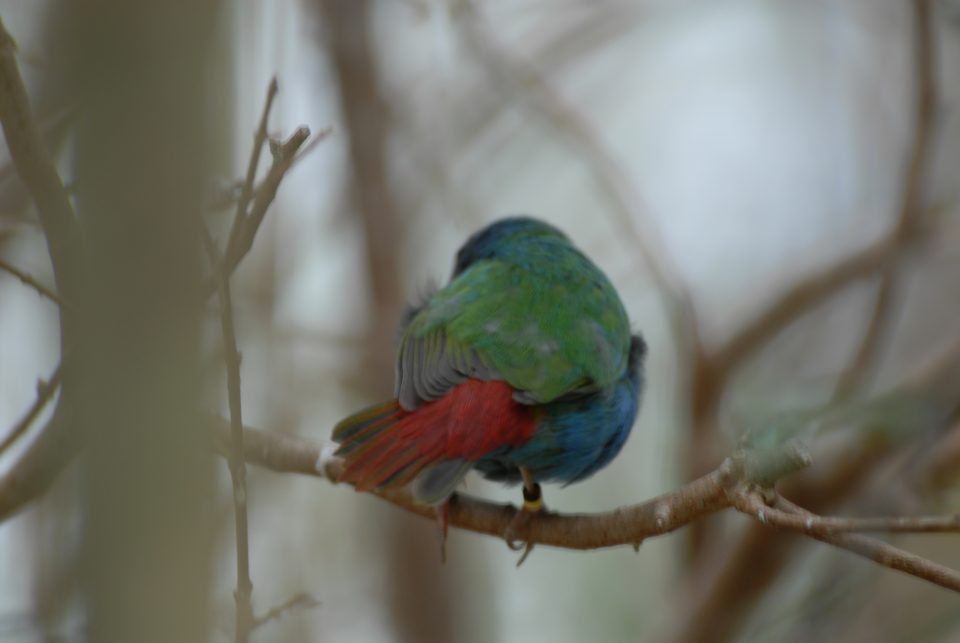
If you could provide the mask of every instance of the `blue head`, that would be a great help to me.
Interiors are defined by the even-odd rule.
[[[481,260],[495,258],[514,249],[517,242],[523,243],[530,240],[551,238],[566,241],[567,237],[558,229],[542,221],[527,216],[516,216],[502,219],[473,234],[458,251],[453,273],[453,279],[474,263]]]

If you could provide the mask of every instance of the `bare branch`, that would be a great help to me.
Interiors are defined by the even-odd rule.
[[[62,365],[58,364],[55,370],[46,381],[40,380],[37,385],[37,395],[32,405],[21,419],[4,438],[0,445],[0,456],[4,453],[17,439],[27,431],[58,390],[62,379]]]
[[[240,381],[240,358],[235,333],[232,302],[229,279],[223,260],[205,227],[203,239],[217,286],[221,312],[221,323],[227,379],[228,400],[230,412],[231,444],[229,467],[232,482],[235,517],[237,571],[235,637],[236,643],[246,643],[255,623],[252,605],[252,583],[249,570],[249,541],[245,454]]]
[[[79,250],[79,233],[77,221],[66,190],[47,151],[31,112],[29,101],[16,61],[16,45],[0,19],[0,119],[12,160],[21,179],[34,200],[45,235],[52,263],[58,291],[62,294],[72,291],[68,283],[79,278],[76,256]]]
[[[777,503],[785,503],[779,509],[768,507],[756,492],[757,485],[749,476],[757,469],[750,464],[751,454],[725,459],[720,467],[689,483],[646,502],[619,508],[609,512],[586,514],[561,514],[550,512],[535,515],[514,535],[525,542],[582,550],[628,545],[638,546],[647,538],[671,532],[713,513],[733,507],[765,525],[789,529],[865,556],[881,564],[956,591],[960,591],[960,573],[887,544],[857,535],[836,531],[849,531],[856,527],[890,527],[895,531],[935,531],[935,520],[943,526],[944,518],[885,519],[855,522],[859,519],[820,517],[800,509],[777,496]],[[342,464],[333,455],[334,445],[322,446],[300,438],[246,428],[245,432],[245,456],[248,462],[268,467],[274,471],[306,474],[338,481]],[[501,538],[518,510],[513,505],[494,503],[462,494],[456,494],[450,498],[449,525]],[[435,508],[417,503],[407,489],[377,491],[375,495],[409,512],[435,520]],[[229,429],[223,420],[213,419],[214,445],[222,455],[228,453]],[[796,455],[783,455],[780,476],[796,468]],[[777,476],[773,469],[764,468],[764,476]],[[958,529],[956,519],[951,531]]]
[[[42,296],[59,305],[59,298],[56,293],[46,286],[39,282],[36,278],[5,261],[0,258],[0,270],[8,273],[16,277],[24,284],[34,289]]]
[[[904,179],[899,214],[891,234],[893,239],[902,244],[914,228],[923,208],[923,191],[929,171],[931,142],[937,94],[935,82],[937,71],[932,34],[929,0],[915,0],[913,21],[914,73],[913,139]],[[888,264],[882,272],[870,320],[859,347],[849,366],[840,376],[834,398],[839,399],[849,396],[870,365],[883,336],[889,330],[891,303],[895,298],[896,284],[893,266]]]
[[[255,191],[250,211],[242,221],[237,237],[236,244],[224,258],[226,270],[230,275],[252,246],[253,241],[267,210],[274,199],[280,184],[286,173],[296,160],[298,151],[310,135],[310,130],[306,127],[300,127],[286,141],[270,146],[273,153],[273,163],[267,174]],[[321,132],[318,137],[325,137],[331,130],[327,129]],[[209,283],[207,291],[212,291],[215,287]]]
[[[778,504],[796,507],[793,503],[788,503],[782,496],[776,495],[772,506],[758,493],[749,493],[738,496],[735,506],[738,510],[757,518],[759,522],[816,536],[855,532],[922,533],[960,532],[960,514],[936,516],[900,517],[831,517],[820,516],[807,512],[787,511],[776,508]]]
[[[739,461],[731,459],[709,474],[650,501],[604,513],[562,515],[550,512],[536,515],[515,536],[523,541],[574,549],[592,549],[622,545],[637,545],[647,537],[667,533],[683,526],[698,517],[727,507],[731,504],[726,495],[728,486],[739,479],[742,467]],[[340,461],[332,456],[333,445],[323,446],[301,438],[246,428],[245,433],[246,461],[280,472],[301,473],[336,481],[341,473]],[[456,494],[451,501],[448,524],[469,530],[501,537],[517,510],[513,505],[488,502],[463,494]],[[392,490],[378,493],[379,497],[408,511],[429,518],[435,518],[434,508],[416,502],[408,491]],[[223,455],[228,442],[226,422],[215,419],[214,437],[217,450]]]
[[[257,170],[262,149],[268,137],[267,131],[269,116],[274,100],[278,92],[278,83],[275,75],[270,82],[260,120],[254,138],[254,143],[248,163],[247,171],[237,203],[234,221],[224,255],[233,256],[236,252],[235,247],[238,240],[238,235],[245,225],[248,207],[253,194]]]
[[[883,542],[857,534],[842,533],[844,534],[810,534],[811,537],[858,554],[882,565],[928,581],[954,591],[960,591],[960,573],[947,567]],[[806,517],[813,515],[779,496],[776,501],[781,509]]]
[[[320,605],[320,601],[307,593],[302,592],[293,596],[282,604],[272,608],[262,615],[256,618],[253,627],[255,629],[272,621],[280,618],[289,611],[296,609],[309,609]]]

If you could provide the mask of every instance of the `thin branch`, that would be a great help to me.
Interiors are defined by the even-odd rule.
[[[236,206],[235,216],[226,248],[225,254],[231,256],[235,254],[235,247],[238,241],[238,234],[243,229],[247,215],[247,210],[253,194],[257,170],[262,149],[268,137],[267,131],[269,116],[274,100],[278,92],[278,83],[275,75],[269,83],[267,94],[259,122],[254,138],[254,143],[248,163],[246,174]]]
[[[13,466],[0,477],[0,522],[17,512],[24,505],[46,491],[65,466],[70,463],[82,447],[82,442],[60,415],[61,401],[53,418],[38,431],[38,438]],[[59,292],[63,294],[60,276],[62,262],[54,252],[53,238],[66,245],[71,234],[64,234],[53,223],[67,222],[71,228],[77,224],[62,184],[50,165],[48,169],[54,173],[53,179],[39,166],[46,157],[40,148],[30,148],[29,141],[24,142],[23,131],[36,131],[21,122],[30,116],[16,111],[26,103],[25,97],[14,100],[8,88],[11,73],[17,72],[12,58],[14,47],[0,20],[0,116],[13,155],[12,136],[27,148],[25,166],[32,180],[21,177],[28,186],[50,187],[56,194],[52,197],[33,194],[39,209],[49,208],[53,214],[50,218],[57,234],[46,230]],[[308,128],[301,127],[285,142],[272,146],[274,154],[273,164],[254,192],[251,211],[241,228],[237,250],[225,260],[228,273],[232,273],[251,247],[260,224],[288,170],[318,142],[326,137],[333,129],[327,128],[318,133],[309,145],[303,146],[310,133]],[[211,279],[205,286],[204,292],[208,297],[218,290],[215,280]],[[8,127],[8,108],[13,110],[12,125]]]
[[[308,593],[302,592],[293,596],[282,604],[272,608],[262,615],[256,618],[253,624],[253,630],[272,621],[277,620],[283,616],[288,612],[295,609],[308,609],[321,605],[319,601]]]
[[[709,356],[715,379],[725,380],[730,372],[748,356],[760,348],[784,327],[804,313],[850,284],[873,274],[895,260],[900,245],[891,237],[886,237],[864,249],[803,279],[786,290],[765,310],[739,330],[727,343]]]
[[[23,183],[36,203],[38,215],[45,234],[58,291],[62,294],[72,292],[71,281],[79,279],[77,256],[79,249],[79,231],[77,221],[65,187],[47,151],[32,114],[27,94],[16,62],[16,45],[0,18],[0,119],[12,161]]]
[[[221,320],[230,414],[231,451],[229,460],[234,500],[237,568],[235,642],[242,643],[248,641],[255,622],[252,605],[252,583],[249,570],[249,537],[247,507],[246,469],[240,381],[240,356],[237,346],[234,324],[232,301],[228,276],[223,260],[205,227],[203,238],[215,279],[221,308]]]
[[[0,456],[4,453],[17,439],[27,431],[58,390],[62,379],[62,365],[58,364],[55,370],[47,380],[39,380],[37,384],[37,395],[32,405],[21,419],[4,438],[0,445]]]
[[[935,80],[937,73],[929,0],[915,0],[913,21],[914,71],[913,139],[904,179],[899,213],[891,234],[892,238],[902,244],[915,228],[923,206],[924,189],[929,172],[930,152],[937,95]],[[891,304],[895,298],[896,283],[893,266],[888,264],[882,272],[870,320],[859,347],[847,369],[839,377],[834,399],[842,399],[850,395],[872,363],[877,350],[890,325]]]
[[[881,273],[868,323],[862,335],[857,349],[846,368],[839,374],[832,398],[832,402],[839,402],[850,398],[862,381],[874,360],[882,339],[889,330],[895,286],[894,270],[888,266]]]
[[[45,297],[56,304],[60,303],[59,298],[55,292],[38,281],[37,279],[0,258],[0,270],[8,273],[19,279],[22,283],[36,290],[41,296]]]
[[[816,536],[856,532],[929,533],[960,532],[960,514],[937,516],[897,517],[850,517],[820,516],[808,512],[800,513],[795,510],[781,510],[776,505],[797,506],[785,500],[782,496],[776,495],[772,505],[757,493],[738,495],[735,506],[739,511],[749,514],[760,522]]]
[[[845,533],[846,534],[809,534],[814,538],[852,552],[869,559],[883,566],[900,571],[952,590],[960,592],[960,574],[954,570],[886,543],[862,535]],[[813,515],[779,496],[776,503],[783,509],[805,517]]]
[[[249,213],[242,219],[236,235],[236,244],[224,258],[225,271],[231,275],[236,267],[252,246],[253,241],[266,212],[276,196],[277,191],[286,173],[297,159],[297,152],[311,134],[309,128],[301,126],[286,141],[270,146],[273,153],[273,162],[268,172],[255,191]],[[324,137],[332,130],[328,128],[318,134],[318,138]],[[215,284],[207,284],[207,292],[212,292],[215,288]]]

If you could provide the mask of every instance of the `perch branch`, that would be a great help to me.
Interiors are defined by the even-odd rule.
[[[754,507],[758,476],[765,482],[785,475],[807,464],[805,453],[788,449],[776,458],[763,457],[761,466],[751,454],[728,458],[717,468],[696,480],[646,502],[619,508],[609,512],[588,514],[561,514],[550,512],[533,516],[517,533],[516,537],[526,542],[580,550],[627,545],[639,546],[646,538],[671,532],[706,516],[728,508],[736,508],[767,525],[793,528],[794,522],[777,524]],[[879,520],[891,525],[890,520],[822,518],[798,509],[786,509],[771,515],[779,516],[788,511],[803,512],[800,533],[868,557],[882,565],[960,592],[960,573],[889,545],[855,534],[817,531],[836,527],[840,521],[862,521],[860,527],[873,520],[872,527],[880,526]],[[341,463],[333,454],[333,445],[324,447],[301,438],[245,428],[245,456],[248,462],[280,472],[301,473],[337,481],[341,472]],[[513,505],[490,502],[456,493],[450,500],[449,524],[466,530],[501,537],[518,511]],[[405,510],[435,520],[435,509],[418,504],[407,490],[382,490],[375,495]],[[229,429],[225,421],[217,419],[214,423],[214,444],[221,454],[229,453]],[[896,531],[931,532],[929,518],[913,519],[916,529],[908,529],[906,524],[894,525]],[[806,526],[807,516],[823,521],[811,532]]]

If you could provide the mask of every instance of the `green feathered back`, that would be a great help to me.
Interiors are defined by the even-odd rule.
[[[516,399],[528,403],[545,403],[567,394],[611,386],[626,370],[630,341],[629,324],[622,303],[606,276],[561,233],[540,221],[525,219],[508,219],[492,227],[492,231],[503,233],[469,241],[460,254],[459,274],[416,312],[403,332],[398,360],[397,395],[406,409],[437,398],[468,377],[504,380],[517,390]]]

